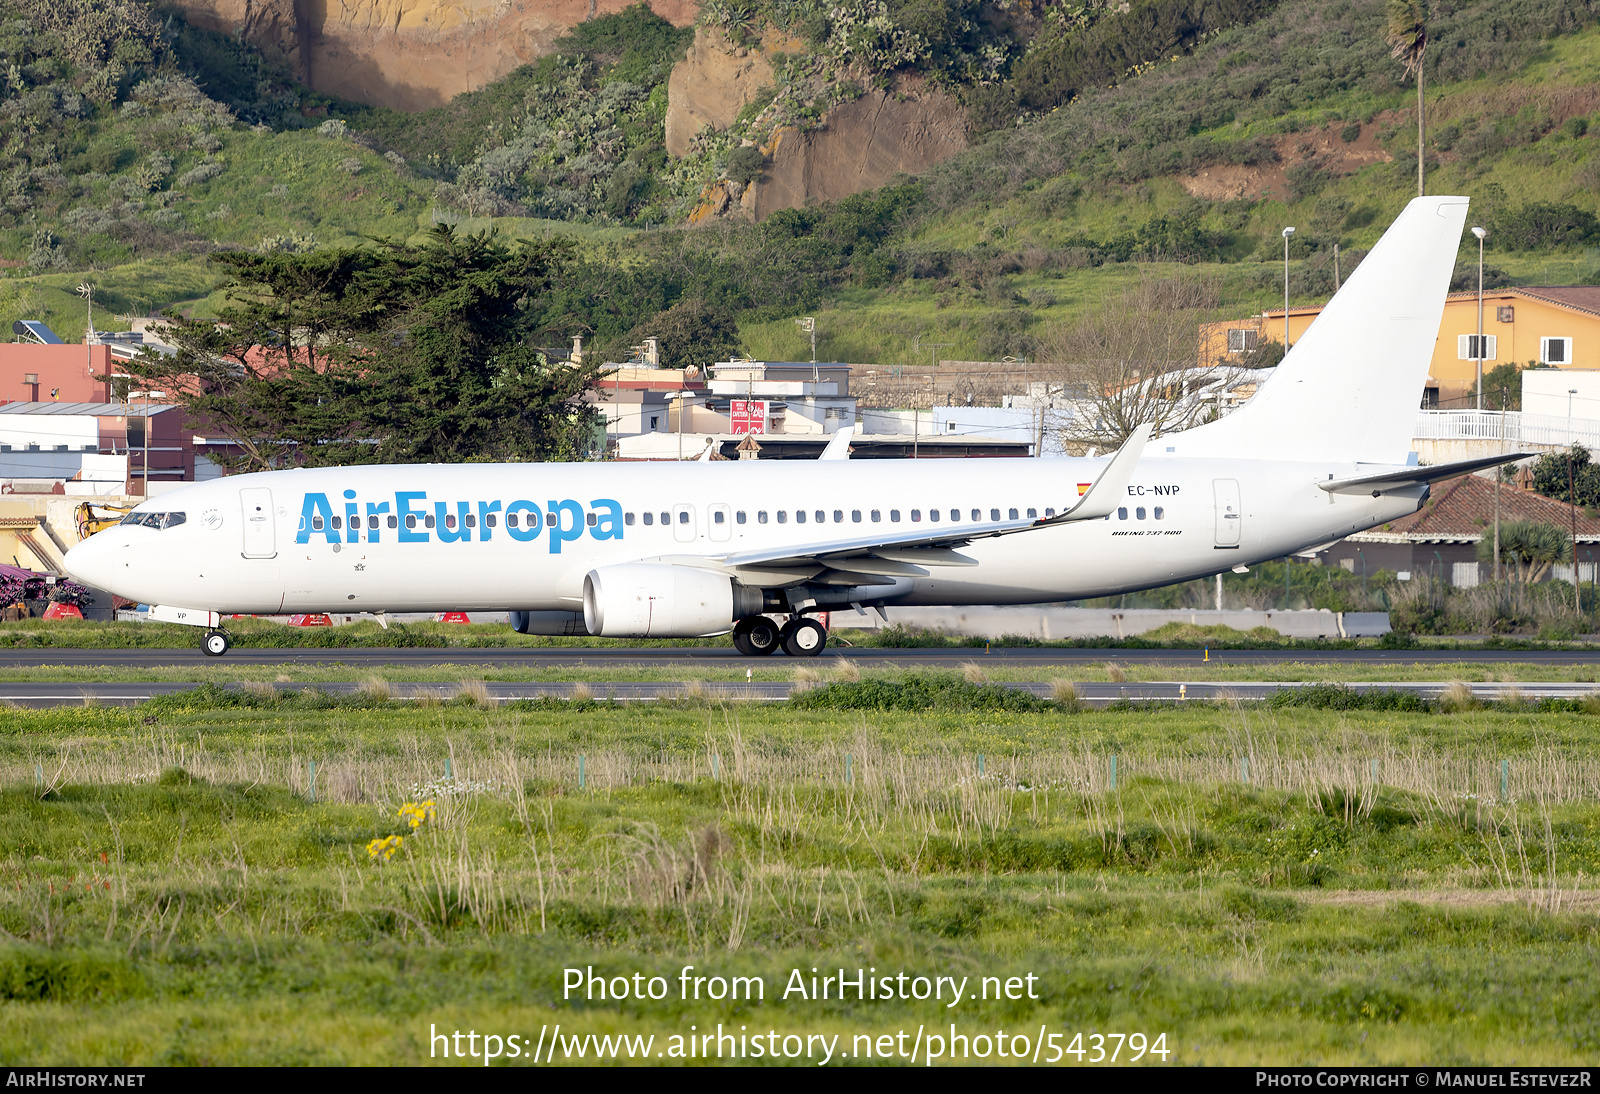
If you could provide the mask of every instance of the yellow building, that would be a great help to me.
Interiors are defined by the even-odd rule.
[[[1484,373],[1506,363],[1537,363],[1566,369],[1600,370],[1600,286],[1522,287],[1485,291],[1483,297]],[[1470,408],[1475,401],[1477,370],[1473,344],[1478,330],[1477,293],[1453,293],[1447,297],[1423,405],[1451,408]],[[1200,327],[1200,362],[1203,368],[1233,364],[1262,340],[1283,343],[1285,311],[1277,309],[1246,319],[1207,324]],[[1320,313],[1322,307],[1292,307],[1288,313],[1288,338],[1293,345]],[[1362,353],[1361,345],[1352,345],[1351,353]]]

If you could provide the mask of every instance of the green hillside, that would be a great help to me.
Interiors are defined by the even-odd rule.
[[[827,357],[910,364],[913,340],[944,342],[946,359],[1036,356],[1050,329],[1152,271],[1208,278],[1228,311],[1257,310],[1282,298],[1281,226],[1293,224],[1291,296],[1309,302],[1332,292],[1334,244],[1346,274],[1415,189],[1413,93],[1383,41],[1381,0],[1317,0],[1291,5],[1142,3],[1116,8],[1014,7],[1004,19],[955,1],[890,4],[868,31],[802,6],[708,4],[702,16],[737,37],[776,23],[814,43],[814,58],[780,58],[779,116],[803,126],[849,80],[872,82],[917,70],[965,102],[982,135],[969,151],[915,179],[834,205],[693,230],[672,229],[706,179],[727,168],[727,143],[710,142],[687,161],[668,162],[661,144],[666,75],[687,38],[640,7],[585,23],[552,55],[439,109],[410,116],[331,100],[296,85],[284,60],[156,14],[143,0],[65,0],[47,7],[0,0],[0,264],[0,320],[36,314],[75,339],[86,321],[76,285],[95,284],[98,327],[120,326],[109,317],[174,307],[201,316],[215,312],[221,277],[205,256],[220,248],[264,251],[364,245],[372,237],[415,238],[437,220],[524,237],[572,236],[580,246],[557,291],[534,305],[549,345],[580,333],[613,350],[650,332],[654,316],[681,303],[736,318],[748,353],[783,358],[803,351],[792,317],[815,313]],[[1499,281],[1558,283],[1600,279],[1596,141],[1600,139],[1600,0],[1486,0],[1437,9],[1427,58],[1430,191],[1468,193],[1491,232],[1489,262]]]

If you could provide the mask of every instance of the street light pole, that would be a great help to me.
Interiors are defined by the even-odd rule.
[[[1284,335],[1285,355],[1290,348],[1289,331],[1289,242],[1296,229],[1291,225],[1281,230],[1284,243]]]
[[[1485,350],[1483,318],[1483,290],[1484,242],[1487,232],[1483,227],[1475,226],[1471,230],[1479,244],[1477,317],[1477,340],[1474,354],[1477,368],[1477,386],[1476,409],[1482,411],[1483,377],[1483,362]]]

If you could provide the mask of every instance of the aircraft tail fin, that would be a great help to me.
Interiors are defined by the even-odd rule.
[[[1169,450],[1180,456],[1234,455],[1250,458],[1315,459],[1405,464],[1441,321],[1444,302],[1464,227],[1469,199],[1457,196],[1432,196],[1413,199],[1246,406],[1219,421],[1164,439]]]

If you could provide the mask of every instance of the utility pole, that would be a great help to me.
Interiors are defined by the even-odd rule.
[[[86,373],[91,379],[93,375],[92,362],[92,344],[94,340],[94,331],[92,319],[92,301],[94,286],[86,281],[80,283],[75,291],[86,300],[87,308],[87,321],[84,341],[86,356]]]
[[[1292,226],[1287,226],[1281,232],[1284,242],[1284,336],[1285,356],[1288,352],[1290,347],[1289,328],[1289,242],[1296,229]]]
[[[1567,455],[1567,466],[1569,482],[1568,502],[1571,520],[1572,567],[1575,601],[1575,613],[1582,619],[1581,590],[1578,579],[1578,548],[1576,517],[1577,508],[1574,484],[1572,450],[1570,446]]]
[[[817,368],[816,345],[816,322],[814,317],[805,317],[795,320],[803,333],[809,334],[811,350],[811,362],[813,366],[813,384],[819,382],[819,376]]]
[[[1500,465],[1495,472],[1494,514],[1493,573],[1497,588],[1497,598],[1499,594],[1498,584],[1500,579],[1500,507],[1501,481],[1505,465]],[[1500,433],[1502,456],[1505,449],[1505,422],[1506,394],[1502,391],[1502,405],[1500,417]]]
[[[1476,410],[1482,411],[1484,342],[1483,317],[1483,293],[1484,241],[1487,234],[1486,229],[1475,225],[1471,230],[1479,244],[1477,317],[1477,326],[1476,347],[1473,355],[1476,359]]]

